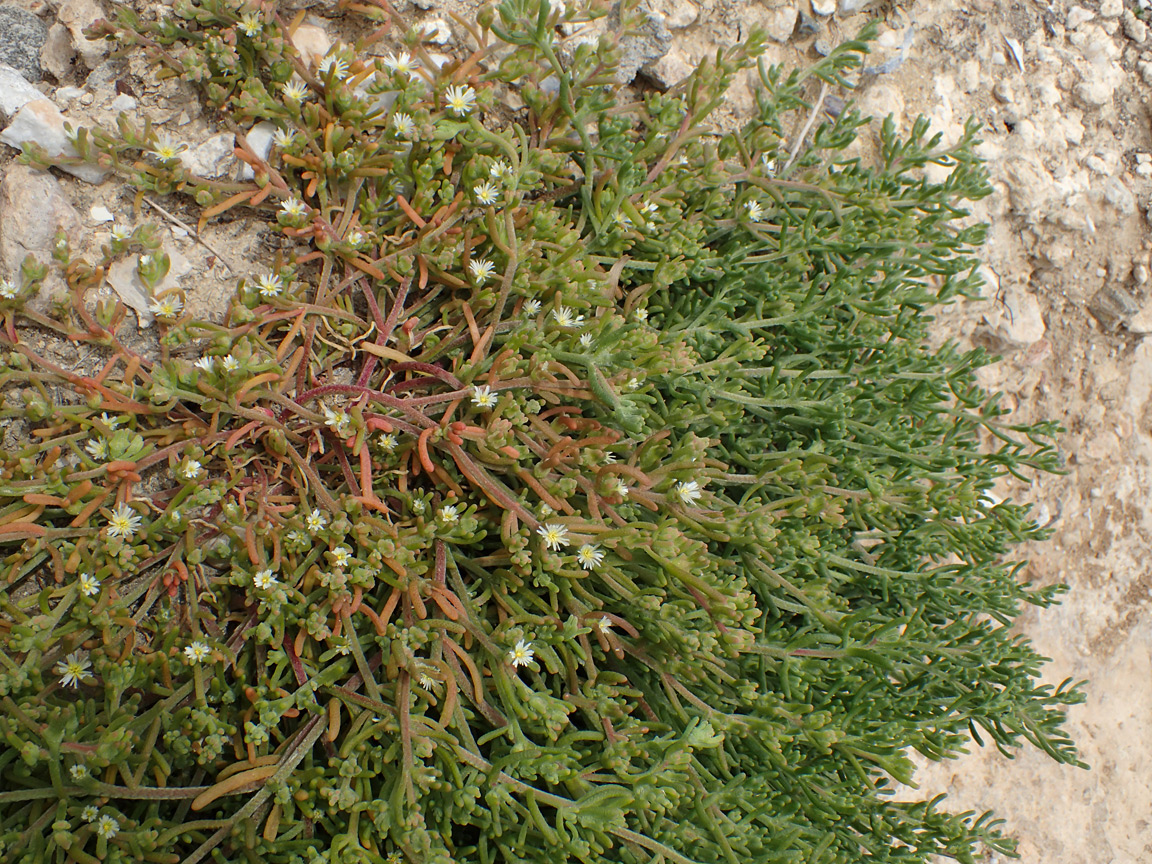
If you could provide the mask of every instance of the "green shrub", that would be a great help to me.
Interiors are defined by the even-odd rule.
[[[115,260],[135,255],[141,280],[154,289],[169,268],[157,230],[116,231],[95,262],[76,257],[63,237],[54,262],[27,261],[19,281],[3,285],[2,412],[9,436],[0,474],[0,858],[13,862],[746,862],[917,862],[1013,848],[990,818],[891,800],[892,780],[910,781],[910,751],[945,759],[984,735],[1003,751],[1026,740],[1062,762],[1077,763],[1061,722],[1078,689],[1037,684],[1042,657],[1009,628],[1024,603],[1047,606],[1059,590],[1022,587],[1009,549],[1043,534],[1021,506],[986,496],[1004,474],[1057,468],[1049,426],[1012,426],[972,376],[987,356],[924,346],[930,308],[973,291],[981,226],[958,227],[966,203],[989,191],[972,149],[975,127],[947,151],[917,122],[906,140],[886,125],[876,166],[844,155],[863,121],[851,110],[828,122],[801,95],[812,81],[840,87],[867,47],[853,40],[805,73],[762,68],[757,113],[738,134],[709,137],[702,126],[736,72],[756,62],[761,35],[703,65],[684,86],[622,105],[609,39],[558,58],[552,9],[538,0],[505,0],[471,31],[480,45],[501,41],[437,72],[410,34],[420,70],[361,56],[389,22],[358,46],[337,46],[315,75],[294,55],[278,14],[229,0],[181,1],[171,17],[146,24],[121,7],[117,38],[190,81],[239,129],[267,119],[285,131],[251,182],[213,182],[188,174],[175,143],[122,117],[118,130],[78,130],[77,147],[148,193],[192,196],[205,213],[274,221],[302,250],[240,284],[225,323],[191,320],[178,293],[153,298],[160,340],[136,338],[121,305],[87,299]],[[53,266],[71,290],[46,317],[23,306]],[[527,106],[510,121],[495,97],[513,81]],[[68,341],[87,355],[79,372],[59,358]],[[929,162],[950,168],[940,185],[922,178]]]

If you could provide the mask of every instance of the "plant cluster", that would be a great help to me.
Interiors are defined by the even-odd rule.
[[[991,818],[891,800],[892,780],[910,781],[909,751],[945,759],[982,734],[1004,751],[1026,740],[1067,763],[1077,756],[1060,723],[1079,690],[1038,684],[1041,656],[1009,627],[1024,603],[1048,605],[1059,589],[1029,590],[1004,556],[1014,543],[1042,536],[1023,507],[985,495],[1004,473],[1056,469],[1050,426],[1015,427],[973,378],[985,355],[924,347],[928,308],[973,290],[981,226],[957,227],[966,202],[989,191],[971,147],[976,129],[945,151],[919,121],[905,139],[886,124],[876,165],[847,156],[861,117],[816,118],[806,85],[846,86],[867,45],[853,40],[805,73],[761,66],[758,111],[738,134],[708,137],[703,127],[736,72],[757,62],[761,35],[708,61],[680,87],[621,101],[613,39],[562,48],[555,25],[594,13],[534,0],[504,0],[469,25],[476,51],[439,69],[412,33],[387,57],[367,53],[398,21],[386,3],[357,9],[380,26],[356,45],[338,45],[313,69],[296,54],[275,3],[179,0],[169,16],[144,22],[125,7],[102,32],[193,83],[236,130],[267,120],[279,129],[267,160],[237,139],[253,179],[217,183],[189,173],[177,142],[121,115],[118,130],[76,129],[76,148],[147,193],[194,198],[205,221],[226,214],[273,221],[299,250],[242,280],[224,323],[192,319],[179,292],[154,294],[169,266],[154,228],[115,228],[95,261],[80,257],[62,236],[53,262],[32,261],[1,287],[0,636],[0,862],[587,862],[921,862],[938,853],[971,862],[979,844],[1012,851]],[[128,344],[122,304],[91,300],[113,262],[130,255],[153,295],[159,340]],[[53,266],[70,291],[44,316],[25,306]],[[509,118],[495,97],[515,85],[526,108]],[[82,346],[92,368],[68,368],[58,346]],[[928,162],[951,168],[943,184],[922,179]]]

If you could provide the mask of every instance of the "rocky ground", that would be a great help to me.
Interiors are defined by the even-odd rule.
[[[1070,724],[1092,771],[1060,768],[1030,749],[1009,766],[995,751],[979,750],[960,762],[922,768],[920,792],[948,791],[957,807],[997,810],[1020,837],[1023,864],[1134,864],[1152,860],[1152,656],[1152,575],[1148,553],[1152,529],[1148,490],[1152,472],[1152,327],[1148,202],[1152,187],[1152,142],[1147,101],[1152,90],[1152,38],[1138,2],[1104,0],[1078,6],[1007,0],[646,0],[652,13],[647,36],[631,47],[635,86],[672,86],[706,55],[740,40],[755,26],[771,36],[767,61],[797,64],[812,60],[875,16],[884,20],[869,76],[855,97],[866,111],[893,117],[905,129],[922,113],[950,143],[971,115],[983,123],[981,154],[988,162],[996,191],[973,214],[992,226],[984,253],[985,298],[950,309],[938,320],[938,337],[991,348],[1004,358],[983,371],[986,387],[1003,393],[1021,421],[1055,418],[1068,430],[1060,438],[1068,473],[1000,490],[1001,495],[1032,502],[1055,531],[1052,541],[1027,549],[1027,577],[1039,583],[1066,582],[1072,588],[1061,608],[1024,616],[1023,628],[1051,658],[1050,679],[1088,679],[1089,703],[1073,712]],[[236,170],[229,131],[211,126],[189,89],[177,81],[158,82],[141,57],[109,63],[106,44],[85,39],[82,28],[114,11],[111,0],[4,0],[0,7],[0,143],[14,145],[31,136],[49,146],[64,146],[62,123],[113,125],[122,110],[192,144],[187,157],[206,176],[224,176]],[[57,227],[65,227],[75,246],[106,241],[110,228],[150,219],[166,225],[166,247],[193,314],[219,316],[239,276],[255,273],[280,244],[278,235],[240,220],[212,225],[197,239],[193,211],[175,200],[155,201],[133,214],[133,192],[90,168],[54,178],[14,164],[14,147],[0,145],[0,276],[10,276],[28,251],[48,254]],[[449,55],[465,50],[465,34],[448,13],[471,17],[478,3],[455,0],[398,0],[395,7],[412,23],[426,24],[430,50]],[[282,5],[309,12],[296,37],[301,50],[322,55],[331,41],[351,35],[337,8],[323,0],[289,0]],[[715,120],[720,128],[733,128],[753,106],[751,74],[739,81]],[[150,323],[140,284],[129,271],[110,274],[111,288]],[[156,15],[156,0],[130,0],[145,15]],[[264,140],[258,131],[247,138],[255,148]]]

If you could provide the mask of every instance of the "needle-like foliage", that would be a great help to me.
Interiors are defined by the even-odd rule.
[[[123,116],[117,130],[76,129],[76,149],[150,195],[199,203],[203,218],[266,220],[297,249],[242,280],[225,321],[194,320],[178,292],[152,296],[157,338],[135,335],[122,305],[93,299],[116,260],[135,260],[138,281],[155,293],[170,265],[157,228],[117,229],[96,260],[83,260],[62,236],[54,261],[32,261],[0,289],[4,447],[0,463],[0,860],[7,862],[325,862],[675,864],[918,862],[1013,848],[991,819],[893,799],[893,781],[911,780],[910,753],[951,758],[974,738],[1007,750],[1028,741],[1062,762],[1078,764],[1061,722],[1080,691],[1037,682],[1043,659],[1010,627],[1025,603],[1047,606],[1059,591],[1022,586],[1011,548],[1043,534],[1022,507],[987,494],[1004,475],[1057,468],[1048,426],[1013,426],[974,381],[983,353],[925,347],[930,308],[972,291],[982,226],[965,223],[965,203],[989,191],[968,131],[956,148],[942,149],[920,120],[903,139],[887,124],[874,163],[846,156],[862,119],[818,111],[811,90],[849,86],[867,44],[853,40],[804,73],[763,68],[757,112],[737,134],[705,134],[734,74],[756,63],[762,36],[719,54],[672,91],[621,102],[613,41],[557,40],[557,22],[581,16],[539,0],[505,0],[468,26],[476,52],[439,67],[409,33],[406,53],[380,54],[398,20],[387,6],[357,8],[380,28],[312,65],[297,55],[275,4],[180,0],[170,16],[146,23],[124,8],[105,32],[197,86],[235,131],[270,122],[279,131],[267,157],[237,136],[250,179],[210,180],[193,174],[183,145]],[[70,287],[46,316],[25,306],[52,267]],[[942,184],[924,179],[929,162],[949,169]]]

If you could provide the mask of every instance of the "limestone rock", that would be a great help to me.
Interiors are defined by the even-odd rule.
[[[669,53],[654,63],[646,64],[641,70],[659,89],[666,90],[674,86],[693,72],[695,68],[688,60],[680,48],[674,47]]]
[[[1088,21],[1092,20],[1095,16],[1094,12],[1081,6],[1073,6],[1069,10],[1065,19],[1065,25],[1068,30],[1075,30]]]
[[[214,179],[226,174],[233,163],[233,152],[235,145],[235,136],[231,133],[223,133],[211,137],[196,147],[180,154],[180,159],[185,168],[192,173],[203,178]]]
[[[671,29],[684,29],[696,22],[699,14],[698,7],[690,0],[661,0],[657,3],[653,2],[653,7],[664,19],[665,25]]]
[[[78,155],[68,138],[64,126],[64,117],[54,103],[42,98],[30,101],[17,112],[7,127],[0,135],[0,142],[24,150],[29,143],[37,143],[50,155],[74,157]],[[108,171],[91,164],[60,166],[62,170],[90,183],[101,183],[108,175]]]
[[[0,121],[5,122],[22,108],[26,104],[31,101],[44,98],[43,94],[23,77],[16,69],[5,64],[0,64]]]
[[[830,16],[836,11],[837,5],[836,0],[812,0],[811,4],[813,13],[819,16],[825,17]]]
[[[620,54],[620,63],[615,79],[622,84],[630,83],[641,68],[648,64],[654,63],[667,54],[671,47],[672,37],[661,16],[649,7],[642,6],[637,10],[643,17],[637,28],[637,32],[622,39],[619,44]],[[620,6],[616,5],[609,17],[612,27],[619,26]]]
[[[58,180],[53,175],[19,164],[12,164],[0,185],[0,263],[3,267],[3,276],[14,277],[28,254],[32,255],[43,264],[50,260],[54,250],[56,233],[61,230],[67,234],[74,248],[82,246],[87,234],[82,218],[64,195]],[[65,282],[51,269],[39,292],[28,302],[33,310],[42,312],[48,309],[51,296],[66,291]]]
[[[291,42],[304,59],[306,64],[314,68],[319,61],[326,55],[331,47],[331,40],[323,27],[314,24],[306,23],[299,26],[291,37]]]
[[[105,15],[102,9],[94,0],[65,0],[58,12],[58,19],[71,33],[75,49],[88,68],[95,68],[109,52],[111,44],[102,38],[98,39],[89,39],[84,35],[83,31]]]
[[[1011,345],[1024,347],[1032,345],[1044,337],[1046,330],[1046,326],[1038,299],[1035,295],[1018,286],[1012,286],[1001,292],[1002,304],[985,316],[985,323],[989,325],[997,337]]]
[[[42,68],[52,75],[58,81],[63,81],[71,70],[76,53],[72,43],[71,35],[63,24],[56,22],[49,29],[47,38],[40,52],[40,61]]]
[[[277,129],[274,124],[268,121],[261,121],[254,126],[244,135],[250,149],[262,159],[266,160],[271,150],[273,136]],[[247,180],[253,179],[255,175],[252,167],[245,162],[240,173],[240,180]]]

